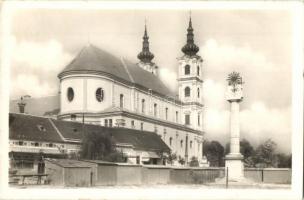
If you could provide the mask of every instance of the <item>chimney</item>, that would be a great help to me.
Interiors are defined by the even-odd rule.
[[[25,113],[25,109],[26,103],[20,102],[19,104],[18,102],[19,109],[20,114],[21,113]]]

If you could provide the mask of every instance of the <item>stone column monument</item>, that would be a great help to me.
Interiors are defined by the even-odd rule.
[[[240,133],[239,110],[239,105],[243,98],[243,91],[242,93],[243,88],[242,86],[243,84],[241,76],[237,72],[233,72],[229,74],[227,79],[228,83],[228,87],[226,95],[226,99],[230,104],[230,152],[225,158],[225,176],[228,177],[228,181],[235,182],[239,182],[244,180],[244,172],[243,157],[240,151]]]

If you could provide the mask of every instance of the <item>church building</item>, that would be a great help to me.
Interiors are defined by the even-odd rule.
[[[142,51],[138,55],[139,62],[135,64],[123,58],[118,58],[103,50],[93,45],[89,45],[83,48],[80,52],[65,68],[58,76],[60,83],[60,112],[57,118],[61,120],[75,121],[99,125],[107,127],[116,127],[140,130],[154,132],[170,147],[172,153],[175,153],[187,162],[193,157],[197,158],[199,162],[203,162],[203,105],[202,90],[203,86],[202,73],[202,59],[198,54],[199,48],[194,42],[194,36],[191,18],[190,17],[187,33],[187,42],[181,49],[183,54],[178,59],[178,93],[174,93],[163,84],[159,77],[159,68],[156,63],[152,62],[154,55],[150,52],[149,45],[149,39],[146,26],[144,31]]]

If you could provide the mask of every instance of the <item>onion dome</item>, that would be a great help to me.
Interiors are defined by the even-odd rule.
[[[194,56],[199,51],[199,47],[198,46],[194,44],[194,37],[191,18],[190,16],[189,25],[189,26],[187,30],[188,34],[187,32],[187,44],[184,45],[182,49],[181,49],[184,54],[190,56]]]
[[[137,58],[142,62],[147,63],[151,63],[151,61],[154,57],[154,56],[149,50],[149,38],[147,34],[147,29],[145,24],[145,30],[143,38],[143,46],[142,51],[138,54]]]

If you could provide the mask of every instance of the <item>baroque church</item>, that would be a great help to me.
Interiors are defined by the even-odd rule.
[[[165,142],[172,152],[181,157],[188,163],[192,157],[196,157],[201,164],[204,160],[203,153],[203,105],[202,90],[203,86],[202,71],[202,66],[203,60],[198,54],[199,48],[194,42],[194,36],[191,18],[187,29],[187,41],[181,50],[183,54],[178,58],[178,94],[174,93],[163,84],[159,77],[159,67],[152,61],[154,57],[149,48],[149,39],[146,24],[145,26],[142,51],[138,55],[139,62],[134,64],[124,59],[116,57],[93,45],[89,45],[83,48],[80,52],[65,68],[58,76],[60,83],[60,112],[57,117],[61,120],[81,122],[87,124],[91,124],[100,125],[106,127],[117,127],[136,130],[154,132]]]

